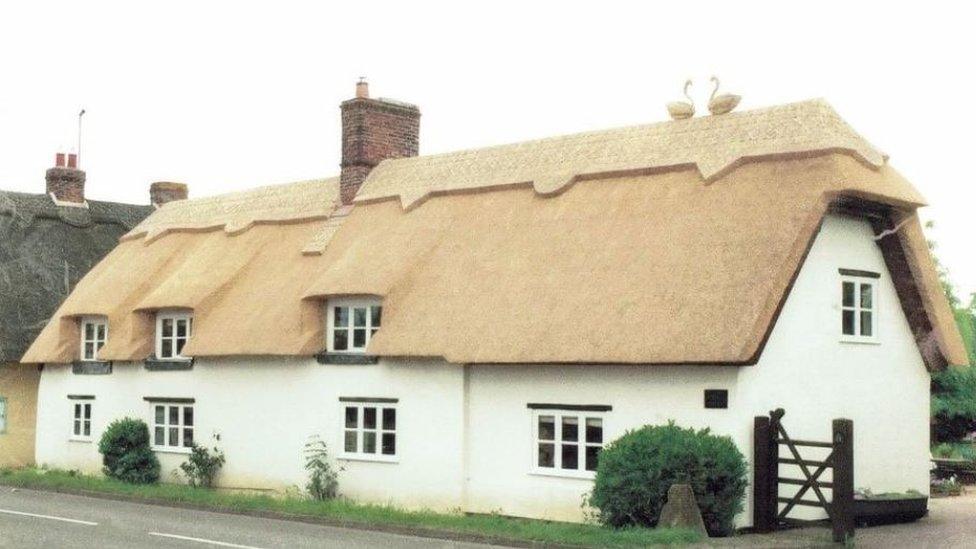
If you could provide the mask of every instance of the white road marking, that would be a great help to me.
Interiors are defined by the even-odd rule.
[[[2,509],[0,509],[0,513],[40,518],[59,521],[90,526],[97,526],[99,523],[80,520],[54,516],[17,511]]]
[[[152,536],[162,537],[208,544],[226,547],[229,547],[243,549],[262,549],[257,547],[224,542],[206,539],[183,536],[179,535],[154,532],[147,533]]]

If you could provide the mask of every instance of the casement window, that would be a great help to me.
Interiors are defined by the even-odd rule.
[[[533,409],[533,468],[535,472],[543,474],[589,478],[593,477],[597,467],[599,455],[604,443],[605,411],[609,410],[609,406],[580,406],[530,405]]]
[[[343,298],[327,300],[327,331],[328,337],[327,348],[329,352],[342,353],[364,353],[372,337],[381,328],[382,308],[378,299],[370,299]]]
[[[87,441],[91,440],[92,434],[92,413],[93,403],[90,399],[83,401],[76,401],[71,403],[72,409],[72,422],[71,439]]]
[[[395,399],[340,399],[343,425],[342,457],[354,459],[364,459],[380,461],[395,461],[397,454],[397,407]]]
[[[191,313],[179,312],[161,312],[157,314],[156,333],[156,357],[161,360],[186,360],[182,353],[183,349],[192,336],[193,319]]]
[[[0,396],[0,434],[5,433],[7,428],[7,402],[5,397]]]
[[[154,449],[166,451],[171,450],[186,451],[193,447],[194,441],[194,405],[185,403],[153,402],[152,407],[152,445]]]
[[[86,317],[81,320],[81,361],[98,361],[98,351],[103,347],[107,340],[108,326],[107,320],[103,318],[93,317]]]
[[[877,333],[878,306],[877,299],[878,274],[869,272],[841,269],[841,316],[840,320],[842,341],[871,342],[876,341]]]

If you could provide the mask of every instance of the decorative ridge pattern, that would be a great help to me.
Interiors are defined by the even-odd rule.
[[[356,203],[399,197],[404,208],[409,208],[432,194],[528,183],[541,195],[557,193],[581,176],[690,165],[696,165],[705,181],[713,180],[742,161],[760,157],[843,151],[878,169],[888,159],[850,127],[827,102],[819,99],[755,110],[556,137],[520,143],[427,156],[393,159],[380,163],[371,173],[357,195]]]
[[[204,231],[222,227],[229,234],[237,234],[245,231],[256,223],[288,222],[328,218],[334,208],[339,195],[339,182],[338,178],[316,179],[256,188],[250,190],[197,199],[168,202],[124,236],[122,240],[136,239],[145,236],[149,241],[173,231]]]

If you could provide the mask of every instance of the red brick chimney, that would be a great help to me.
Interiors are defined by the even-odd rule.
[[[342,133],[342,151],[340,189],[342,204],[349,204],[372,168],[384,160],[390,158],[417,156],[419,148],[419,133],[420,111],[416,106],[384,98],[370,99],[366,80],[362,79],[356,84],[356,97],[341,103]]]
[[[68,153],[66,162],[64,153],[57,153],[55,166],[46,170],[46,192],[60,202],[65,202],[81,204],[85,203],[84,190],[86,176],[85,172],[77,168],[77,155]]]
[[[184,200],[188,198],[188,188],[186,184],[173,182],[153,182],[150,187],[150,197],[152,205],[158,207],[169,202],[179,200]]]

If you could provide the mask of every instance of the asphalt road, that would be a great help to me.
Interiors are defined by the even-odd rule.
[[[0,548],[168,548],[185,547],[202,549],[218,547],[245,549],[268,548],[369,548],[378,547],[402,549],[429,548],[486,549],[487,545],[455,542],[286,521],[116,501],[70,495],[0,487]]]

